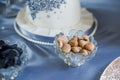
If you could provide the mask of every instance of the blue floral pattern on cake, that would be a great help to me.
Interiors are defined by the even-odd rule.
[[[27,5],[28,5],[31,12],[32,18],[35,19],[36,17],[36,13],[38,13],[38,11],[44,11],[48,12],[49,11],[53,11],[55,9],[60,9],[61,5],[61,4],[65,4],[66,3],[65,0],[27,0]]]

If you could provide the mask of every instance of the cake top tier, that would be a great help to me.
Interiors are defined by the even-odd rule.
[[[66,1],[64,0],[27,0],[27,5],[28,5],[31,12],[32,18],[35,19],[36,17],[36,13],[38,13],[40,11],[44,11],[48,12],[49,11],[53,11],[55,9],[60,9],[61,5],[66,4]]]

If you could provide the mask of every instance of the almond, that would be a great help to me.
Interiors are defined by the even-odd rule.
[[[74,37],[70,39],[73,40],[78,41],[78,37],[76,36],[72,36]]]
[[[88,41],[89,41],[89,36],[87,35],[83,35],[83,40]]]
[[[60,35],[57,39],[57,41],[62,41],[64,43],[68,43],[68,38],[66,36],[62,35]]]
[[[62,51],[65,53],[70,53],[71,49],[71,48],[70,44],[64,44],[62,48]]]
[[[83,48],[80,52],[84,55],[86,56],[89,55],[88,50],[84,49]]]
[[[90,42],[86,44],[84,48],[90,51],[93,51],[95,49],[95,45],[92,43]]]
[[[77,53],[81,51],[80,50],[83,48],[79,47],[72,47],[72,49],[71,49],[73,53]]]
[[[79,40],[78,43],[79,46],[83,48],[88,42],[89,41]]]
[[[78,41],[74,40],[70,40],[68,43],[72,46],[70,47],[74,47],[78,46]]]
[[[58,41],[58,44],[61,49],[63,46],[63,42],[62,41]]]

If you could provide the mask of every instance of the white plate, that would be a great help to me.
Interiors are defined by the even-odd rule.
[[[67,35],[72,28],[66,30],[65,28],[65,30],[53,29],[44,29],[43,31],[43,27],[39,28],[39,30],[35,31],[35,29],[32,29],[36,27],[32,27],[35,25],[30,25],[26,23],[28,23],[30,22],[26,22],[24,19],[25,12],[25,8],[23,8],[18,14],[14,24],[15,31],[22,37],[31,42],[39,44],[48,45],[53,45],[54,36],[59,33],[61,32]],[[79,27],[75,27],[74,29],[81,30],[88,33],[90,35],[94,35],[97,29],[98,24],[97,21],[93,16],[93,14],[84,8],[81,9],[81,14],[82,14],[81,16],[81,20],[79,24]],[[29,27],[27,26],[29,25]],[[37,39],[36,37],[37,35]]]
[[[109,65],[104,71],[100,79],[101,80],[120,80],[120,57],[116,58],[116,59],[112,61],[113,62],[109,64]]]
[[[48,37],[39,35],[38,34],[36,38],[36,34],[33,34],[26,31],[20,28],[16,22],[14,24],[14,28],[17,33],[22,37],[27,40],[34,43],[45,45],[53,46],[54,44],[53,45],[54,37]],[[90,30],[89,30],[85,32],[91,36],[94,35],[95,31],[96,33],[97,27],[97,20],[95,20],[95,22],[93,26]]]

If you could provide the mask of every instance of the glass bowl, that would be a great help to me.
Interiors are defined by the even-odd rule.
[[[4,68],[0,69],[0,80],[14,80],[18,75],[20,71],[24,68],[27,63],[28,60],[27,55],[28,57],[27,50],[25,44],[21,43],[23,42],[17,41],[11,41],[5,40],[5,43],[10,44],[8,45],[17,44],[17,46],[23,50],[23,52],[20,57],[21,63],[20,65],[12,66],[13,67]]]
[[[70,66],[75,67],[79,66],[83,64],[87,61],[93,58],[95,55],[97,51],[97,47],[98,49],[97,44],[97,43],[93,36],[89,36],[89,38],[90,42],[91,42],[95,45],[95,49],[87,56],[82,54],[81,52],[81,54],[79,53],[73,54],[75,53],[71,52],[68,54],[63,53],[61,49],[58,44],[57,40],[58,36],[63,35],[65,34],[62,33],[60,33],[56,35],[54,43],[55,51],[59,57],[63,60],[64,60],[64,62]],[[69,34],[64,36],[67,36],[69,40],[74,36],[78,36],[79,38],[83,38],[82,37],[85,33],[83,31],[79,30],[72,30],[68,33]]]

